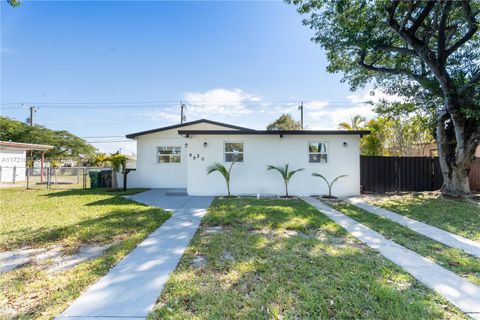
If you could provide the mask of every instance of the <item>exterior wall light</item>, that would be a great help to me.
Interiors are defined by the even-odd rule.
[[[203,147],[206,148],[208,144],[207,144],[206,140],[203,144]]]
[[[343,142],[343,147],[347,148],[348,147],[348,143],[347,142]]]
[[[185,143],[184,147],[185,145],[185,148],[188,148],[188,143]]]

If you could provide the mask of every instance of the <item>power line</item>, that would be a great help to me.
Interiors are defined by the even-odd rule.
[[[24,104],[33,104],[47,108],[62,108],[67,106],[71,109],[78,108],[94,108],[99,109],[122,108],[142,107],[145,108],[173,107],[173,103],[178,103],[178,101],[168,100],[162,101],[127,102],[30,102],[24,103],[18,102],[0,103],[3,108],[14,108]],[[207,105],[231,104],[254,105],[283,104],[295,104],[299,101],[234,101],[218,101],[196,100],[189,100],[186,105],[198,106]],[[359,101],[355,102],[351,101],[321,101],[327,104],[362,104],[370,102],[368,101]],[[316,100],[304,101],[304,104],[320,101],[320,99]]]

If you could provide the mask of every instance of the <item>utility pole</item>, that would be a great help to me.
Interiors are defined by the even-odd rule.
[[[304,109],[303,102],[302,100],[300,107],[299,105],[298,110],[300,110],[301,114],[301,130],[305,129],[304,128],[304,121],[303,116],[304,112],[303,114]]]
[[[40,108],[33,106],[29,106],[28,108],[30,112],[30,117],[28,118],[28,122],[30,126],[33,126],[33,114]],[[41,182],[43,182],[44,173],[43,169],[44,165],[44,153],[42,150],[41,159]],[[29,156],[32,167],[33,170],[33,150],[29,150]],[[30,175],[29,169],[31,169],[27,167],[26,169],[27,171],[27,190],[29,187],[28,181],[29,179],[29,173]]]
[[[186,111],[186,106],[181,100],[180,104],[181,112],[181,124],[183,124],[186,120],[185,109]]]
[[[39,108],[34,106],[29,106],[31,107],[26,107],[29,109],[30,113],[30,117],[28,118],[28,122],[30,126],[33,126],[33,114],[39,110]]]

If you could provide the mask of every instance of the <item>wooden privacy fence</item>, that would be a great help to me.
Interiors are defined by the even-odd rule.
[[[471,190],[475,190],[480,191],[480,157],[477,157],[475,163],[472,165],[469,177],[470,182],[470,186]]]
[[[429,191],[438,190],[442,185],[443,181],[443,177],[441,173],[438,156],[434,158],[426,157],[393,157],[371,156],[361,156],[360,166],[361,170],[360,178],[363,191],[384,193],[382,192],[415,191]],[[472,190],[480,190],[480,158],[477,158],[471,169],[470,178],[470,186]]]

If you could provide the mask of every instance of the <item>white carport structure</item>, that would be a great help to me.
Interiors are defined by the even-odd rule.
[[[25,180],[25,168],[27,167],[26,160],[27,162],[26,155],[28,150],[31,153],[35,151],[40,151],[41,159],[41,180],[43,183],[44,173],[44,152],[53,148],[53,146],[48,145],[24,143],[5,141],[0,141],[0,182],[13,183]]]

